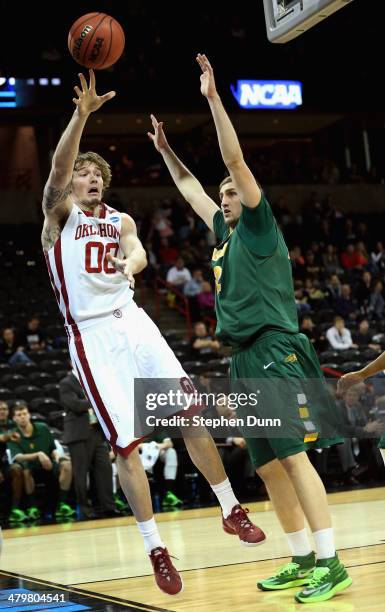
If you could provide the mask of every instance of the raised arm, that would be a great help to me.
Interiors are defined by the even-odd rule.
[[[90,69],[88,85],[83,74],[79,74],[80,86],[75,86],[75,91],[78,97],[73,99],[76,108],[68,125],[60,139],[53,156],[51,171],[44,189],[42,206],[45,217],[54,215],[60,219],[68,214],[70,203],[71,183],[74,163],[78,153],[80,141],[86,121],[91,113],[97,110],[107,101],[115,96],[115,92],[111,91],[101,96],[97,95],[96,90],[95,73]]]
[[[120,247],[124,255],[124,259],[117,258],[107,253],[107,258],[112,265],[126,277],[131,288],[134,289],[135,283],[134,275],[140,273],[147,265],[147,258],[146,253],[137,235],[136,225],[133,219],[127,214],[122,214],[122,223],[120,241]]]
[[[163,128],[163,122],[158,122],[154,115],[150,115],[154,131],[154,133],[148,132],[148,136],[152,141],[156,149],[162,156],[175,184],[182,195],[201,219],[205,222],[209,229],[213,230],[213,219],[216,212],[220,209],[204,190],[201,184],[192,174],[176,155],[168,143]]]
[[[261,192],[257,182],[248,166],[244,160],[243,155],[236,132],[226,112],[216,89],[214,73],[209,61],[205,55],[198,54],[197,61],[202,71],[201,77],[201,93],[207,98],[213,117],[216,129],[221,153],[223,160],[236,187],[237,191],[242,203],[247,207],[254,208],[260,203],[261,197]]]

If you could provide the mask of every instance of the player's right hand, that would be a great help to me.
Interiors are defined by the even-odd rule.
[[[79,73],[81,88],[75,85],[74,89],[78,97],[79,98],[73,98],[73,101],[77,107],[78,113],[84,117],[97,110],[107,101],[111,99],[117,94],[114,90],[100,96],[96,92],[96,83],[94,70],[90,69],[89,72],[89,86],[83,74]]]
[[[166,148],[168,144],[163,129],[163,122],[158,122],[155,116],[151,114],[150,116],[154,132],[147,132],[148,137],[153,143],[157,151],[160,152],[162,148]]]
[[[108,261],[111,263],[116,270],[121,272],[127,279],[129,283],[130,288],[133,289],[135,288],[135,279],[131,270],[131,265],[128,259],[120,259],[111,255],[111,253],[108,253],[107,256]]]
[[[344,375],[339,379],[337,387],[337,393],[342,395],[344,393],[351,387],[361,382],[363,382],[364,378],[360,371],[348,373]]]

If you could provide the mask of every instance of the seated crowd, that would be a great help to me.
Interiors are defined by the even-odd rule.
[[[128,510],[117,481],[113,455],[75,376],[68,367],[66,340],[40,255],[37,229],[34,244],[0,242],[3,265],[0,288],[2,303],[0,314],[0,504],[1,514],[17,522],[38,520],[42,513],[64,520],[118,515]],[[313,343],[326,375],[332,377],[362,367],[385,349],[385,299],[383,287],[385,280],[385,248],[380,240],[381,226],[371,216],[346,217],[328,197],[323,203],[314,193],[299,215],[290,213],[282,200],[272,205],[289,246],[300,329]],[[149,264],[143,275],[143,282],[152,289],[155,278],[161,278],[169,306],[174,307],[181,300],[187,302],[193,326],[193,336],[188,338],[170,330],[161,330],[196,385],[205,388],[211,381],[228,375],[229,353],[215,337],[214,294],[210,261],[215,238],[184,204],[167,200],[160,204],[151,218],[138,219],[138,230],[148,253]],[[331,451],[313,452],[313,460],[322,477],[348,486],[384,479],[383,469],[376,446],[385,412],[385,374],[380,374],[337,400],[346,428],[346,442]],[[179,507],[183,502],[196,503],[199,496],[195,487],[199,479],[178,441],[165,437],[155,440],[152,447],[143,445],[142,456],[159,508]],[[251,468],[244,439],[236,429],[217,442],[235,489],[251,499],[261,485]],[[9,274],[12,265],[19,273],[12,278]]]

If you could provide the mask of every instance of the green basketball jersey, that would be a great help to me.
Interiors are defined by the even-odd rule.
[[[217,211],[214,217],[214,230],[219,243],[213,252],[212,261],[216,287],[217,336],[226,344],[239,347],[267,331],[276,330],[294,333],[298,332],[298,321],[294,293],[291,266],[287,247],[266,198],[262,195],[261,203],[253,209],[242,206],[242,213],[234,231],[225,224],[222,211]]]

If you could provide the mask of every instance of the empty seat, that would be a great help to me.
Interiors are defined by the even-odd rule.
[[[363,364],[362,362],[356,361],[347,361],[347,362],[339,364],[338,369],[340,372],[345,373],[352,371],[356,371],[362,368]]]
[[[39,363],[39,367],[40,371],[50,373],[54,373],[58,370],[64,369],[65,365],[62,361],[55,358],[56,359],[48,359],[44,360]]]
[[[0,387],[0,401],[10,401],[14,396],[14,395],[13,391],[9,389],[4,387]]]
[[[17,373],[26,376],[32,372],[37,371],[37,365],[34,363],[29,362],[25,363],[18,363],[13,366],[13,370]]]
[[[29,375],[29,383],[37,386],[42,387],[46,384],[53,383],[55,382],[55,377],[52,375],[45,372],[34,372]]]
[[[183,367],[186,371],[188,373],[199,374],[206,370],[207,370],[207,363],[199,361],[187,361],[183,363]]]
[[[35,398],[41,395],[41,391],[38,387],[31,385],[22,385],[15,388],[14,391],[15,398],[24,400],[28,403]]]
[[[5,387],[12,390],[16,388],[16,387],[24,384],[28,384],[28,379],[24,376],[20,374],[13,373],[11,374],[7,374],[1,377],[1,384]]]
[[[51,397],[59,401],[60,388],[58,383],[51,383],[43,385],[43,389],[44,393],[49,397]]]
[[[30,404],[31,410],[34,412],[39,412],[44,415],[47,416],[50,412],[54,411],[58,411],[62,410],[61,405],[54,398],[48,397],[41,397],[41,396],[32,400]]]
[[[58,382],[60,382],[63,378],[67,376],[68,372],[68,370],[67,369],[63,369],[55,372],[55,380]]]

